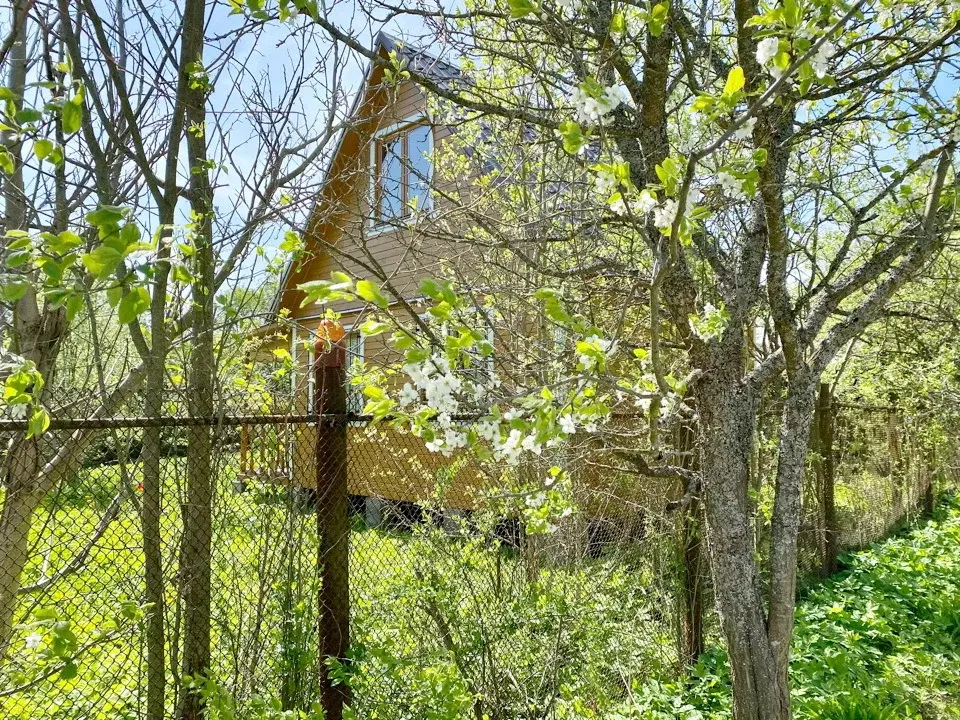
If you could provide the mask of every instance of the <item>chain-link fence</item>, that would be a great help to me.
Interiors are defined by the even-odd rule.
[[[603,713],[644,681],[676,677],[715,629],[698,503],[680,503],[681,483],[642,481],[620,454],[589,436],[535,462],[506,468],[464,452],[447,456],[429,450],[422,438],[346,413],[342,368],[319,368],[314,409],[299,401],[200,418],[176,414],[160,417],[56,418],[38,441],[11,427],[3,431],[4,596],[11,613],[0,669],[0,713],[9,718],[147,718],[186,714],[184,698],[195,690],[220,711],[253,718],[296,709],[318,716],[347,700],[359,718],[494,717],[548,718],[577,711]],[[841,551],[870,543],[929,508],[937,491],[956,481],[956,459],[943,454],[951,444],[925,433],[924,418],[890,407],[862,407],[837,403],[824,392],[814,421],[800,542],[802,572],[815,576],[835,568]],[[774,423],[758,434],[755,498],[758,546],[762,551],[775,458],[765,456],[763,442]],[[673,461],[695,468],[694,428],[683,426],[665,442]],[[637,418],[619,418],[617,447],[640,446],[644,430]],[[210,652],[206,679],[187,677],[188,658]],[[534,493],[528,478],[546,478],[554,465],[569,472]]]

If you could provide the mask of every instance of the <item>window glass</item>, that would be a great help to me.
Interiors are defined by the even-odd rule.
[[[403,139],[400,135],[379,144],[379,163],[378,214],[381,220],[387,220],[398,217],[403,213]]]
[[[431,140],[432,129],[427,126],[417,126],[411,130],[407,138],[407,154],[409,191],[407,201],[408,207],[420,210],[428,206],[429,200],[428,191],[431,172],[430,166]]]
[[[364,397],[360,386],[351,384],[349,380],[353,373],[353,368],[355,361],[364,362],[364,336],[358,332],[352,332],[347,335],[346,357],[345,357],[348,374],[347,386],[346,409],[349,413],[362,414],[365,403]]]

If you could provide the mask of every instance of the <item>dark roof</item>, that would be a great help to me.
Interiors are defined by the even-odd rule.
[[[431,78],[440,83],[448,82],[459,77],[461,73],[457,67],[452,64],[440,59],[423,48],[412,46],[382,31],[377,36],[374,49],[378,50],[383,49],[389,52],[395,51],[409,63],[409,67],[414,73]]]

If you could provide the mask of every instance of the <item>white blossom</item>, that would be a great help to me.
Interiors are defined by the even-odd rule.
[[[678,208],[678,203],[672,199],[667,199],[661,206],[654,208],[654,224],[659,228],[667,228],[672,227]]]
[[[627,212],[627,206],[622,197],[618,197],[614,202],[610,204],[611,211],[618,215],[625,215]]]
[[[410,383],[406,383],[403,387],[400,394],[399,399],[400,404],[402,407],[406,407],[419,400],[419,394],[415,388]]]
[[[733,133],[733,138],[737,140],[749,140],[752,136],[757,121],[757,117],[751,117],[739,128]]]
[[[488,442],[494,442],[500,440],[500,431],[499,424],[493,421],[483,421],[477,424],[477,432],[480,437]]]
[[[487,392],[487,388],[481,383],[474,383],[472,390],[472,400],[478,403],[483,400]]]
[[[561,431],[570,436],[576,432],[576,421],[572,414],[567,413],[559,416],[559,424]]]
[[[532,433],[524,438],[521,444],[522,449],[526,451],[531,452],[537,455],[541,455],[542,449],[541,444],[536,441],[536,435]]]
[[[11,419],[21,421],[26,419],[29,409],[28,403],[17,403],[19,404],[9,405],[7,411]]]
[[[526,498],[525,503],[528,507],[533,508],[537,508],[543,505],[546,501],[546,493],[541,492],[531,495]]]
[[[717,180],[726,194],[738,199],[745,197],[745,193],[743,189],[741,181],[733,175],[725,171],[720,171],[717,176]]]
[[[606,198],[613,194],[617,188],[618,182],[617,178],[613,173],[606,170],[600,170],[594,177],[594,186],[597,193],[601,197]]]
[[[26,648],[30,650],[34,650],[40,647],[44,638],[38,632],[33,632],[26,637]]]
[[[655,208],[657,203],[657,199],[652,193],[647,190],[642,190],[635,202],[636,209],[640,214],[645,215]]]
[[[519,429],[512,429],[504,442],[496,448],[496,453],[498,457],[506,462],[510,465],[516,465],[519,461],[522,448],[523,436]]]
[[[457,430],[451,427],[446,429],[444,437],[445,444],[448,448],[453,449],[465,447],[467,444],[467,435],[463,432]]]
[[[608,114],[614,111],[626,98],[626,93],[624,87],[618,85],[604,88],[602,95],[598,98],[592,96],[579,87],[575,88],[571,94],[571,101],[574,107],[576,118],[579,122],[588,124],[602,122]]]
[[[763,66],[767,65],[777,54],[779,50],[779,40],[775,37],[768,37],[763,39],[758,43],[756,51],[756,58],[758,63]]]
[[[591,335],[586,338],[586,342],[598,346],[602,351],[606,352],[612,347],[612,342],[609,340],[601,338],[595,335]]]
[[[816,73],[817,77],[822,78],[826,76],[828,69],[829,61],[836,53],[836,47],[831,41],[826,40],[818,49],[814,56],[810,60],[811,65]]]

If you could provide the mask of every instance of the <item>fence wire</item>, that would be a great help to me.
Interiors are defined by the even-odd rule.
[[[12,611],[0,669],[0,715],[13,718],[135,718],[183,716],[186,698],[200,679],[186,676],[209,625],[209,669],[201,686],[208,703],[228,704],[239,717],[271,717],[269,713],[296,709],[318,717],[324,677],[343,689],[358,718],[463,717],[549,718],[580,709],[601,714],[647,680],[676,678],[717,630],[709,596],[709,572],[698,505],[670,510],[682,487],[643,482],[604,445],[585,437],[559,455],[508,471],[464,453],[448,457],[429,451],[421,438],[355,417],[313,414],[300,399],[252,411],[238,402],[215,418],[192,419],[181,413],[154,419],[62,417],[36,442],[10,429],[1,432],[4,528],[24,531],[22,547],[7,541],[1,598]],[[953,446],[928,430],[928,421],[895,408],[833,404],[818,408],[805,483],[800,544],[800,572],[811,578],[833,570],[844,551],[871,543],[928,510],[936,495],[957,482]],[[331,563],[331,544],[347,543],[350,646],[339,660],[324,657],[325,568]],[[517,507],[543,504],[544,498],[518,492],[525,475],[541,478],[554,463],[570,467],[572,507],[543,532]],[[753,487],[758,550],[762,553],[771,510],[776,412],[761,416]],[[330,526],[327,475],[342,471],[347,486],[342,537],[323,538]],[[696,453],[691,428],[679,428],[666,450],[691,467]],[[642,428],[636,419],[622,419],[615,435],[620,449],[640,444]],[[47,478],[52,459],[82,436],[87,440],[75,462]],[[190,453],[208,443],[214,450],[198,465]]]

